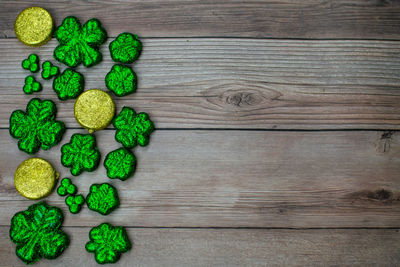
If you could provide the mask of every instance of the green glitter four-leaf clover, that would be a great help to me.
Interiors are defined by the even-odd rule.
[[[23,89],[24,93],[27,94],[32,94],[33,92],[37,92],[42,90],[42,86],[41,83],[35,80],[34,76],[30,75],[25,78],[25,83]]]
[[[43,79],[48,80],[59,74],[59,69],[58,67],[53,65],[50,61],[46,61],[42,63],[42,70],[41,75]]]
[[[60,185],[57,190],[58,195],[63,196],[68,195],[66,194],[74,195],[77,191],[77,187],[70,181],[72,180],[68,178],[64,178],[63,180],[62,178]]]
[[[134,174],[136,165],[136,158],[134,154],[128,150],[124,148],[120,148],[110,152],[106,157],[104,161],[104,166],[107,171],[107,176],[112,179],[117,178],[121,180],[126,180]]]
[[[16,213],[11,220],[11,224],[9,233],[11,241],[16,244],[16,254],[25,264],[31,264],[41,259],[41,258],[52,259],[56,258],[69,246],[69,238],[60,228],[63,222],[63,214],[59,208],[47,205],[44,201],[31,205],[27,210]]]
[[[76,214],[81,210],[81,208],[85,201],[84,196],[80,194],[78,195],[71,195],[67,197],[66,196],[65,202],[68,206],[71,213]]]
[[[107,35],[106,31],[102,28],[101,23],[96,19],[89,19],[82,27],[77,17],[70,16],[65,18],[61,25],[56,29],[55,34],[56,39],[59,41],[59,45],[55,49],[53,54],[54,58],[70,67],[75,67],[82,63],[87,67],[93,66],[102,60],[102,55],[99,49],[100,45],[106,41]]]
[[[86,198],[86,202],[89,209],[98,212],[103,215],[107,215],[117,208],[118,208],[120,203],[119,200],[117,189],[110,184],[106,183],[101,184],[93,184],[90,188],[89,193]]]
[[[138,36],[130,33],[125,33],[120,34],[115,40],[110,43],[109,48],[112,59],[116,62],[126,63],[124,64],[132,63],[139,57],[142,49],[142,44],[138,38]]]
[[[96,140],[94,136],[89,134],[72,134],[71,138],[69,143],[65,144],[61,147],[61,162],[63,166],[72,168],[70,170],[72,175],[76,176],[80,175],[84,171],[90,172],[96,169],[99,163],[100,159],[100,154],[96,146]]]
[[[28,58],[22,61],[22,68],[28,70],[29,70],[33,73],[38,72],[39,70],[39,57],[35,54],[30,54]]]
[[[121,97],[135,92],[137,87],[137,79],[136,75],[131,68],[123,65],[116,64],[112,68],[110,72],[106,75],[105,80],[106,87],[110,90],[114,92],[117,96]]]
[[[129,239],[125,229],[120,226],[115,226],[115,227],[108,223],[102,223],[96,227],[92,228],[89,233],[89,237],[90,241],[87,242],[85,247],[88,252],[95,253],[95,258],[96,262],[100,264],[113,263],[117,262],[120,258],[121,254],[126,252],[131,249],[131,243]]]
[[[62,100],[73,99],[80,95],[83,91],[84,87],[84,78],[82,74],[71,69],[67,68],[64,72],[53,80],[53,89],[56,93],[59,99]]]
[[[141,146],[146,146],[149,142],[149,138],[150,134],[154,131],[154,125],[147,114],[143,112],[138,114],[131,108],[127,107],[123,107],[123,108],[119,115],[114,119],[113,124],[116,129],[115,139],[125,147],[129,148],[133,148],[138,144]]]
[[[56,105],[50,100],[41,100],[37,98],[31,99],[26,108],[26,112],[19,110],[15,110],[11,115],[9,123],[9,131],[11,136],[19,140],[18,145],[19,149],[29,154],[34,154],[41,148],[46,150],[59,143],[65,131],[65,126],[63,122],[57,121],[55,120],[56,112]]]

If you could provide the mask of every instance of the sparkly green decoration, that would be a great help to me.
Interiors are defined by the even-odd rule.
[[[117,64],[112,67],[110,72],[106,75],[105,80],[106,87],[110,90],[114,92],[117,96],[121,97],[135,92],[137,87],[137,78],[135,74],[130,67]]]
[[[92,228],[89,234],[90,241],[87,242],[85,247],[88,252],[95,253],[95,259],[97,263],[101,264],[112,263],[116,263],[120,258],[121,254],[126,252],[131,249],[131,243],[129,239],[125,229],[119,225],[115,227],[108,223],[102,223],[96,227]]]
[[[134,154],[128,150],[124,148],[120,148],[110,152],[106,157],[104,162],[104,166],[107,171],[107,176],[112,179],[116,178],[121,180],[125,180],[132,176],[135,171],[136,163],[136,158]]]
[[[147,114],[143,112],[138,114],[131,108],[127,107],[123,107],[123,108],[119,115],[114,119],[113,124],[116,129],[115,139],[125,147],[129,148],[133,148],[138,144],[141,146],[146,146],[149,142],[149,138],[150,134],[154,131],[154,125]]]
[[[80,194],[78,195],[71,195],[67,197],[66,196],[65,202],[68,206],[71,213],[76,214],[81,210],[81,208],[85,201],[84,196]]]
[[[65,131],[65,126],[63,122],[57,121],[55,120],[56,114],[56,105],[50,100],[41,100],[37,98],[32,98],[28,104],[25,112],[21,110],[15,110],[11,115],[9,123],[9,130],[12,137],[19,140],[18,145],[19,149],[29,154],[35,154],[40,148],[47,150],[53,146],[57,145],[60,141]]]
[[[60,185],[57,190],[58,195],[63,196],[68,195],[66,194],[74,195],[77,191],[77,187],[70,181],[72,180],[68,178],[64,178],[63,180],[62,178]]]
[[[119,62],[127,64],[132,63],[139,57],[142,49],[142,44],[138,38],[138,36],[130,33],[125,32],[120,34],[115,40],[110,43],[109,48],[112,59],[116,62]]]
[[[86,198],[86,202],[89,209],[98,212],[103,215],[107,215],[117,208],[120,205],[117,189],[110,184],[106,183],[101,184],[94,184],[90,187],[90,191]]]
[[[39,70],[39,57],[35,54],[30,54],[28,58],[22,61],[22,68],[28,70],[29,70],[33,73],[38,72]]]
[[[48,80],[59,74],[59,69],[58,67],[53,65],[50,61],[46,61],[42,63],[42,70],[41,75],[43,79]]]
[[[74,99],[82,93],[84,89],[84,79],[83,75],[78,72],[73,70],[74,69],[67,68],[63,73],[54,79],[53,84],[53,89],[56,93],[59,99],[61,100]]]
[[[27,94],[31,94],[35,92],[37,92],[42,90],[42,87],[41,83],[35,80],[34,76],[30,75],[25,78],[25,83],[23,89],[24,93]]]
[[[9,233],[11,241],[16,244],[16,254],[24,263],[29,264],[36,262],[42,258],[50,259],[54,259],[61,255],[64,250],[69,246],[69,238],[60,228],[63,222],[63,215],[60,209],[56,207],[47,205],[45,202],[41,202],[29,206],[27,210],[16,213],[11,220],[11,224]]]
[[[98,63],[102,60],[102,55],[99,48],[107,39],[107,33],[102,27],[100,22],[96,19],[89,19],[82,27],[77,17],[70,16],[65,18],[61,25],[56,29],[55,34],[56,39],[59,41],[59,45],[55,49],[53,54],[54,58],[70,67],[75,67],[82,63],[85,67],[90,67]]]
[[[100,160],[100,153],[96,146],[96,140],[94,135],[86,134],[87,135],[77,133],[72,135],[69,143],[65,144],[61,148],[61,162],[63,166],[71,168],[70,171],[72,175],[76,176],[80,175],[84,171],[91,172],[97,168]]]

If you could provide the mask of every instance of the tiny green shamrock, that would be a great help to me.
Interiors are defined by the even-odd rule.
[[[30,75],[25,78],[25,83],[23,89],[24,93],[27,94],[31,94],[35,92],[38,92],[42,90],[42,86],[41,83],[35,80],[34,76]]]
[[[57,121],[55,120],[56,114],[56,105],[50,100],[41,100],[37,98],[31,99],[26,108],[26,112],[19,110],[15,110],[11,115],[9,123],[9,131],[11,136],[19,140],[18,145],[19,149],[29,154],[35,154],[40,148],[47,150],[59,143],[65,131],[65,126],[63,122]]]
[[[138,38],[138,36],[130,33],[124,32],[119,35],[115,40],[110,43],[109,48],[112,59],[116,62],[119,62],[127,64],[132,63],[139,57],[142,49],[142,44]]]
[[[60,209],[56,207],[47,205],[45,202],[39,202],[28,207],[28,209],[17,213],[12,217],[9,235],[12,242],[16,244],[16,255],[26,264],[31,264],[38,261],[42,258],[50,259],[54,259],[61,255],[64,250],[69,246],[69,238],[60,228],[63,222],[63,215]]]
[[[80,194],[78,195],[71,195],[67,197],[66,196],[65,202],[68,206],[71,213],[76,214],[81,210],[81,208],[85,201],[84,196]]]
[[[48,80],[59,74],[59,69],[58,67],[53,65],[50,61],[46,61],[42,63],[42,70],[41,75],[43,79]]]
[[[80,175],[84,171],[91,172],[97,168],[100,160],[100,153],[96,146],[96,140],[94,135],[86,134],[87,135],[77,133],[72,135],[69,143],[65,144],[61,147],[61,161],[62,165],[66,167],[70,167],[70,171],[72,175],[76,176]]]
[[[64,178],[63,180],[62,178],[60,185],[57,190],[58,195],[63,196],[68,195],[66,194],[74,195],[77,191],[77,187],[70,181],[72,180],[68,178]]]
[[[122,111],[120,112],[118,116],[114,119],[113,124],[116,129],[115,139],[125,147],[129,148],[133,148],[138,144],[141,146],[146,146],[149,142],[149,138],[150,134],[154,131],[154,125],[147,114],[143,112],[138,114],[131,108],[127,107],[123,107]]]
[[[136,75],[130,67],[117,64],[112,67],[110,72],[106,75],[105,80],[106,87],[110,90],[114,92],[117,96],[121,97],[135,92],[137,87],[137,79]]]
[[[58,27],[55,32],[55,38],[59,41],[59,45],[55,49],[53,55],[55,59],[70,67],[75,67],[82,63],[86,67],[90,67],[98,63],[102,60],[102,55],[99,48],[107,39],[107,33],[102,27],[100,22],[96,19],[89,19],[82,27],[77,17],[69,16],[64,19],[61,26]]]
[[[136,165],[136,158],[134,154],[128,150],[124,148],[120,148],[110,152],[106,157],[104,161],[104,166],[107,171],[107,176],[112,179],[117,178],[121,180],[126,180],[134,174]]]
[[[30,54],[28,58],[22,61],[22,68],[28,70],[29,70],[33,73],[38,72],[39,70],[39,57],[35,54]]]
[[[102,223],[96,227],[92,228],[89,234],[89,239],[91,240],[86,243],[85,248],[89,253],[95,253],[95,259],[97,263],[101,264],[112,263],[116,263],[120,258],[121,254],[126,252],[130,250],[132,246],[125,229],[120,226],[115,226],[115,227],[108,223]]]
[[[98,212],[103,215],[107,215],[117,208],[118,208],[120,203],[119,200],[117,189],[110,184],[106,183],[101,184],[93,184],[90,188],[89,193],[86,198],[86,202],[89,209]]]
[[[53,89],[56,93],[59,99],[61,100],[74,99],[82,93],[84,89],[84,78],[82,74],[69,68],[67,68],[64,72],[53,80]]]

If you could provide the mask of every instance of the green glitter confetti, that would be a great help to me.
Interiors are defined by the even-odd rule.
[[[138,36],[130,33],[125,32],[120,34],[115,40],[110,43],[109,48],[112,59],[116,62],[119,62],[127,64],[132,63],[139,57],[142,49],[142,44],[138,38]]]
[[[55,121],[56,111],[56,105],[50,100],[41,100],[37,98],[31,99],[26,108],[26,112],[19,110],[15,110],[11,115],[9,122],[9,131],[11,136],[19,140],[18,145],[19,149],[29,154],[35,154],[40,148],[47,150],[53,146],[57,145],[60,141],[65,131],[65,126],[63,122]]]
[[[16,213],[11,220],[11,224],[9,233],[11,241],[16,244],[16,254],[24,263],[29,264],[36,262],[42,258],[50,259],[54,259],[61,255],[64,250],[69,246],[69,238],[60,228],[63,222],[63,215],[60,209],[56,207],[47,205],[44,201],[31,205],[27,210]]]
[[[63,178],[65,179],[62,179],[60,185],[57,190],[57,194],[60,196],[64,196],[68,194],[73,195],[77,192],[77,187],[72,183],[71,179],[67,178]]]
[[[117,96],[121,97],[135,92],[137,87],[137,78],[135,74],[130,67],[125,66],[116,64],[112,68],[110,72],[106,75],[105,80],[106,87],[110,90],[114,92]]]
[[[70,170],[72,175],[76,176],[80,175],[84,171],[91,172],[97,168],[100,160],[100,153],[96,146],[96,140],[94,136],[89,134],[79,134],[77,133],[72,135],[69,143],[65,144],[61,147],[61,162],[63,166],[72,168]]]
[[[112,263],[116,263],[120,258],[121,254],[126,252],[131,249],[131,243],[129,239],[125,229],[120,226],[115,226],[115,227],[108,223],[102,223],[96,227],[92,228],[89,233],[89,237],[90,241],[87,242],[85,247],[88,252],[95,253],[95,259],[97,263],[101,264]]]
[[[68,68],[60,75],[54,79],[53,84],[53,89],[56,93],[59,99],[62,100],[73,99],[80,95],[84,89],[84,78],[82,74],[73,70]]]
[[[24,93],[27,94],[31,94],[35,92],[38,92],[42,90],[42,86],[41,83],[35,80],[34,76],[30,75],[25,78],[25,83],[23,89]]]
[[[80,212],[81,208],[85,201],[84,196],[80,194],[78,195],[73,195],[75,196],[69,195],[71,196],[66,197],[65,202],[68,206],[71,213],[76,214]]]
[[[106,157],[104,161],[104,166],[107,171],[107,176],[112,179],[116,178],[121,180],[125,180],[129,178],[134,174],[136,165],[136,158],[134,154],[128,150],[124,148],[120,148],[110,152]]]
[[[98,212],[103,215],[107,215],[117,208],[120,205],[117,189],[110,184],[106,183],[101,184],[94,184],[90,187],[90,191],[86,198],[86,202],[89,209]]]
[[[131,108],[127,107],[123,107],[123,108],[119,115],[114,119],[113,124],[116,129],[115,139],[125,147],[129,148],[133,148],[138,144],[141,146],[146,146],[149,142],[149,138],[150,134],[154,131],[154,125],[147,114],[143,112],[138,114]]]
[[[35,54],[30,54],[28,58],[22,61],[22,68],[28,70],[29,70],[33,73],[38,72],[39,70],[39,57]]]
[[[70,16],[65,18],[61,25],[56,29],[55,34],[56,39],[59,41],[59,45],[55,49],[53,55],[55,59],[70,67],[75,67],[82,63],[85,67],[90,67],[98,63],[102,60],[102,55],[99,48],[107,39],[107,33],[102,27],[100,22],[96,19],[89,19],[82,27],[77,17]]]
[[[55,76],[59,74],[59,69],[58,67],[53,65],[50,61],[46,61],[42,63],[42,70],[41,75],[43,79],[48,80],[49,80]]]

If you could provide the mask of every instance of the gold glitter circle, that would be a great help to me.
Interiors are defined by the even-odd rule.
[[[50,194],[54,186],[59,175],[48,161],[40,158],[31,158],[22,162],[18,167],[15,172],[14,179],[14,183],[17,190],[21,195],[29,199],[33,199],[34,200],[42,198]]]
[[[29,7],[21,12],[17,17],[14,26],[15,33],[17,37],[20,41],[26,45],[31,46],[39,46],[43,45],[48,42],[51,38],[54,25],[53,19],[48,11],[40,7]]]
[[[103,129],[109,125],[114,116],[115,112],[115,105],[110,95],[103,91],[98,89],[92,89],[82,93],[77,99],[74,106],[74,115],[79,124],[88,129],[90,133]]]

